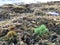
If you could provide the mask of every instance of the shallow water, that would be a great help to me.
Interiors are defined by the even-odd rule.
[[[46,12],[46,14],[49,14],[57,16],[60,14],[57,12],[53,12],[49,11],[51,12]]]

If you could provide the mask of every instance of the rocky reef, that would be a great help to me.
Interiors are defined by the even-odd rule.
[[[47,3],[40,3],[34,4],[36,3],[31,4],[27,4],[23,5],[25,4],[20,5],[14,4],[6,4],[1,6],[0,9],[0,45],[60,45],[60,7],[60,3],[56,2],[51,2]],[[48,28],[49,32],[49,34],[45,34],[42,36],[35,33],[34,34],[34,29],[43,24]],[[59,15],[58,15],[52,14],[54,15],[48,14],[48,12],[54,12],[59,13]]]

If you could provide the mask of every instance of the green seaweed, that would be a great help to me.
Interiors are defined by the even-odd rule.
[[[42,36],[47,33],[49,33],[48,27],[47,29],[46,27],[43,23],[42,25],[34,29],[34,33],[38,34]]]

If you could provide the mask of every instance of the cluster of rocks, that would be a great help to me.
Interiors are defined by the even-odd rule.
[[[40,18],[38,18],[34,17],[36,18],[28,17],[24,17],[17,20],[14,20],[13,23],[13,25],[14,23],[16,27],[15,27],[17,32],[20,33],[22,33],[21,41],[22,41],[28,45],[30,45],[35,44],[33,45],[39,44],[37,45],[42,44],[40,45],[44,44],[45,45],[45,41],[49,42],[49,43],[54,44],[56,43],[60,44],[59,41],[59,37],[57,36],[59,33],[59,32],[58,28],[55,28],[60,26],[55,24],[56,22],[53,21],[55,20],[51,20]],[[39,26],[40,25],[42,24],[45,24],[48,28],[50,32],[51,32],[49,36],[42,40],[40,39],[42,39],[39,35],[35,35],[37,36],[35,37],[33,29]],[[54,35],[51,34],[56,33],[57,35],[54,34]],[[40,41],[44,41],[44,43],[42,42]],[[49,45],[48,43],[46,44]],[[54,27],[54,28],[53,29],[53,27]],[[55,31],[55,29],[56,29],[56,30]],[[36,38],[36,39],[35,40],[35,38]],[[59,42],[56,42],[57,41]],[[58,44],[56,44],[56,45],[57,45]]]
[[[36,7],[34,8],[34,7],[32,7],[31,6],[29,7],[29,5],[17,6],[17,7],[15,7],[11,5],[12,7],[9,7],[9,6],[6,7],[5,5],[4,10],[6,8],[7,11],[0,12],[0,20],[2,20],[3,21],[4,20],[5,21],[6,18],[8,21],[11,21],[11,22],[7,22],[8,24],[6,24],[6,25],[4,24],[4,26],[0,26],[0,37],[2,37],[5,36],[9,32],[9,27],[13,27],[12,29],[14,29],[14,31],[16,31],[18,35],[19,38],[19,42],[16,45],[60,45],[60,18],[57,19],[55,19],[55,17],[54,18],[53,17],[51,18],[50,16],[47,16],[45,15],[44,11],[46,11],[48,8],[46,9],[46,8],[43,9],[42,7],[44,6],[41,7],[41,8],[40,8],[40,6],[39,6],[39,10],[38,7]],[[41,36],[34,33],[34,28],[35,28],[41,25],[42,24],[46,25],[50,32],[49,32],[49,34],[42,37]],[[4,44],[4,43],[0,45],[7,45],[7,43]],[[33,15],[33,12],[35,15]],[[42,17],[45,16],[45,18]],[[36,9],[38,9],[38,11]],[[41,11],[39,11],[41,9]],[[51,11],[52,9],[50,9]],[[35,12],[35,10],[37,11]],[[14,17],[15,19],[13,19]],[[27,13],[29,13],[27,14]],[[27,16],[27,15],[29,15]],[[19,18],[17,19],[17,18]],[[42,8],[42,9],[41,8]],[[33,10],[32,9],[33,9]],[[56,16],[57,17],[57,16]],[[50,17],[50,18],[49,18]],[[53,18],[53,19],[52,18]],[[9,19],[9,20],[8,20]],[[13,19],[13,20],[12,19]]]
[[[60,25],[58,25],[60,24],[56,25],[56,21],[52,20],[53,19],[48,19],[42,18],[35,16],[37,17],[33,16],[31,17],[27,16],[27,17],[20,18],[12,21],[12,23],[13,25],[7,25],[2,28],[4,28],[3,32],[2,30],[0,36],[3,36],[7,34],[8,30],[9,29],[7,28],[12,26],[17,33],[20,33],[21,33],[22,36],[20,36],[20,34],[18,36],[20,38],[20,42],[22,41],[24,45],[26,44],[27,45],[33,45],[31,44],[36,45],[50,45],[51,42],[51,45],[59,45],[60,43],[60,38],[59,40],[60,36],[60,31],[59,33],[60,27],[59,29]],[[34,34],[34,28],[35,28],[41,25],[41,24],[45,24],[49,30],[50,32],[50,34],[49,35],[45,37],[44,35],[44,37],[40,37],[39,35]],[[13,26],[14,24],[16,26]],[[7,29],[5,29],[6,27]],[[42,17],[42,16],[41,15],[41,17]],[[57,34],[54,34],[55,33]],[[21,44],[22,43],[20,43],[20,44]]]
[[[60,41],[60,39],[59,39],[60,37],[58,37],[59,31],[58,28],[56,28],[56,26],[58,27],[58,25],[55,24],[56,22],[54,20],[42,19],[42,18],[31,18],[31,17],[25,17],[23,19],[24,20],[24,23],[22,22],[23,23],[22,29],[21,29],[21,26],[20,26],[20,30],[23,30],[23,37],[22,37],[22,41],[28,45],[32,45],[33,44],[33,45],[45,45],[46,44],[46,45],[50,45],[49,43],[51,43],[51,45],[55,44],[54,45],[59,45],[60,43],[59,41]],[[35,28],[38,27],[39,25],[44,24],[48,27],[49,31],[51,32],[49,36],[45,37],[45,39],[43,39],[39,35],[36,35],[34,34],[33,28]],[[56,30],[54,30],[56,28]],[[26,34],[25,32],[27,32]],[[47,43],[45,41],[47,41]],[[56,33],[56,34],[53,33]],[[50,23],[52,23],[50,24]],[[53,27],[55,27],[53,28]],[[56,35],[57,34],[57,35]],[[44,38],[44,37],[43,37]],[[42,40],[41,39],[42,39]],[[44,41],[44,42],[43,41]]]

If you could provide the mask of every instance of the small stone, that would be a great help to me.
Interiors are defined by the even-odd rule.
[[[52,35],[50,39],[52,42],[56,42],[57,40],[57,35]]]
[[[44,45],[49,45],[46,43],[44,43]]]
[[[22,41],[21,40],[20,45],[23,45],[25,43]]]
[[[57,45],[54,43],[50,44],[53,45]]]
[[[39,42],[39,45],[42,45],[42,42]]]
[[[37,22],[34,21],[30,21],[34,24]]]

